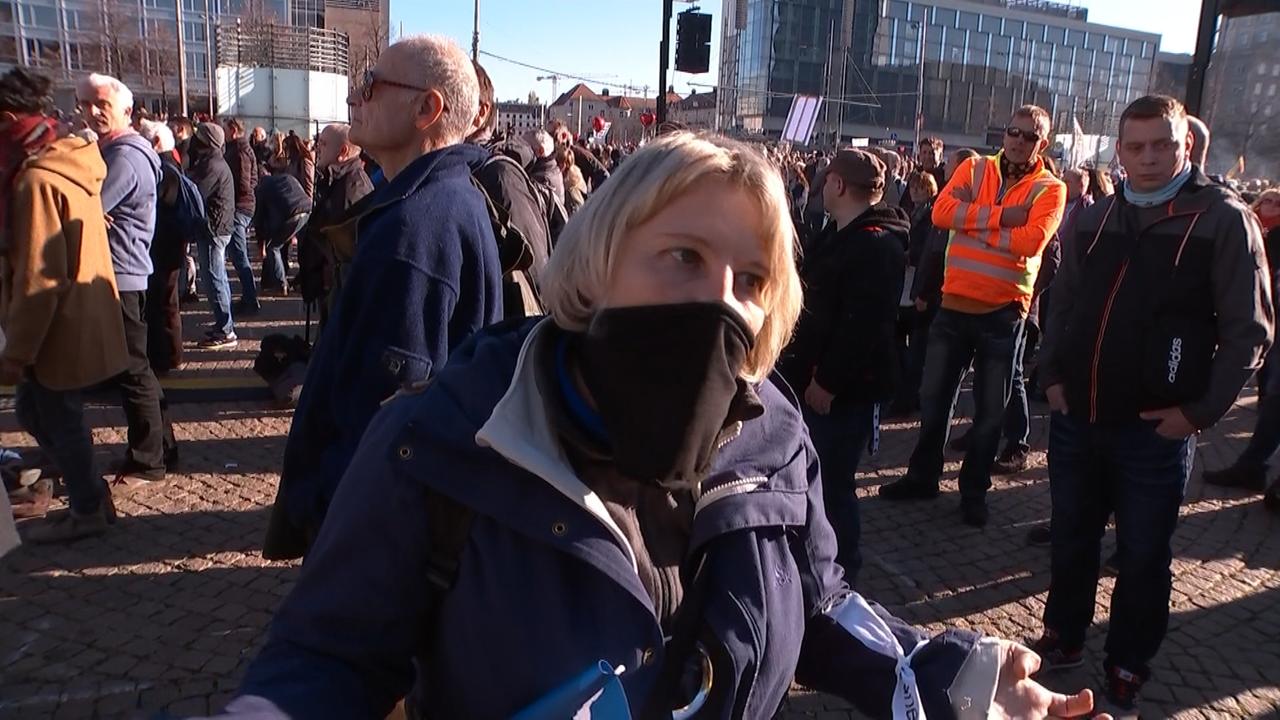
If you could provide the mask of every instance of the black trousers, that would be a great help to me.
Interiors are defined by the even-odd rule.
[[[163,374],[180,366],[183,361],[183,329],[181,320],[179,298],[181,269],[166,270],[158,267],[149,279],[145,305],[145,320],[148,338],[147,347],[150,365],[156,374]]]
[[[126,462],[130,470],[145,472],[164,472],[166,452],[177,446],[168,414],[163,391],[152,369],[148,358],[147,299],[144,291],[121,291],[120,296],[129,361],[128,368],[114,379],[114,383],[119,389],[128,427],[127,433],[128,443]]]

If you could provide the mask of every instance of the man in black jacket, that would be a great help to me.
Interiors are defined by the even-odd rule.
[[[197,239],[199,271],[215,322],[199,346],[205,349],[233,349],[238,343],[232,316],[230,288],[226,273],[226,250],[231,240],[236,210],[232,173],[223,155],[225,136],[222,128],[215,123],[205,122],[198,125],[189,150],[191,157],[189,175],[200,190],[209,224],[209,233]]]
[[[1086,634],[1094,615],[1101,540],[1109,512],[1114,512],[1119,552],[1104,665],[1108,676],[1107,705],[1130,714],[1168,626],[1173,535],[1192,468],[1196,433],[1213,426],[1234,403],[1242,386],[1259,367],[1271,340],[1274,321],[1267,266],[1259,225],[1235,194],[1210,182],[1188,159],[1193,146],[1183,105],[1171,97],[1147,96],[1132,103],[1121,116],[1118,154],[1129,175],[1119,193],[1079,213],[1073,237],[1063,239],[1063,260],[1056,282],[1041,371],[1052,412],[1049,444],[1052,552],[1050,589],[1044,613],[1044,634],[1034,647],[1048,668],[1081,665]]]
[[[263,177],[256,188],[257,210],[255,217],[255,232],[264,249],[263,272],[263,285],[277,290],[283,294],[288,294],[288,247],[294,237],[306,223],[312,208],[312,201],[306,194],[300,182],[289,173],[287,166],[280,165],[273,168],[270,176]]]
[[[225,152],[225,157],[233,179],[235,197],[235,210],[232,237],[227,252],[241,282],[241,300],[238,310],[241,314],[255,314],[260,308],[256,283],[248,253],[248,230],[252,223],[255,210],[255,192],[259,174],[257,158],[250,144],[242,121],[236,117],[226,121],[227,146]]]
[[[317,179],[313,209],[307,224],[299,236],[298,251],[299,270],[298,283],[305,303],[319,302],[321,327],[328,321],[328,304],[325,300],[333,286],[335,267],[331,249],[326,247],[321,231],[344,220],[350,208],[373,191],[373,185],[365,171],[361,157],[362,149],[350,141],[350,126],[345,124],[332,124],[324,128],[319,135],[316,150]]]
[[[832,221],[808,249],[801,271],[806,293],[805,309],[781,366],[783,375],[804,398],[804,415],[823,467],[824,506],[838,537],[838,560],[852,586],[861,564],[859,548],[860,522],[854,477],[864,449],[873,443],[878,428],[879,404],[893,398],[901,371],[894,348],[895,329],[904,276],[910,221],[903,209],[882,203],[887,171],[880,158],[858,149],[838,152],[828,168],[823,197]]]

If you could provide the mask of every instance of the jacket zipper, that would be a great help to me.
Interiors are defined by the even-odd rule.
[[[1130,261],[1127,257],[1121,267],[1107,300],[1096,340],[1091,371],[1090,396],[1090,423],[1097,423],[1099,373],[1101,351],[1111,312],[1119,289],[1129,266]],[[1138,232],[1138,243],[1145,233],[1158,224],[1171,219],[1190,216],[1192,220],[1189,228],[1183,239],[1182,246],[1187,242],[1201,212],[1175,214],[1171,212],[1165,217],[1157,220]],[[1180,247],[1175,262],[1175,271],[1182,253],[1182,247]],[[1105,216],[1103,226],[1098,233],[1105,231]],[[1172,211],[1172,202],[1169,209]],[[1111,214],[1109,209],[1107,215]]]
[[[749,486],[753,489],[767,482],[767,478],[758,476],[739,479],[721,484],[698,497],[695,503],[695,515],[715,502],[736,493],[742,488]]]
[[[1129,266],[1129,261],[1127,258],[1122,265],[1106,303],[1095,345],[1091,376],[1091,402],[1090,423],[1095,423],[1097,419],[1097,402],[1099,379],[1099,371],[1101,351],[1110,316],[1116,296]]]

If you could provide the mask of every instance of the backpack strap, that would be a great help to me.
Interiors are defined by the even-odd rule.
[[[437,622],[441,604],[456,581],[462,556],[471,532],[474,516],[474,511],[446,495],[428,487],[426,508],[429,537],[427,578],[431,585],[428,606],[429,624]]]

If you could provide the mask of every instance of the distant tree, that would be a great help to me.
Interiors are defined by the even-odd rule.
[[[541,105],[541,101],[536,91],[530,91],[527,98],[527,104],[534,105]]]

